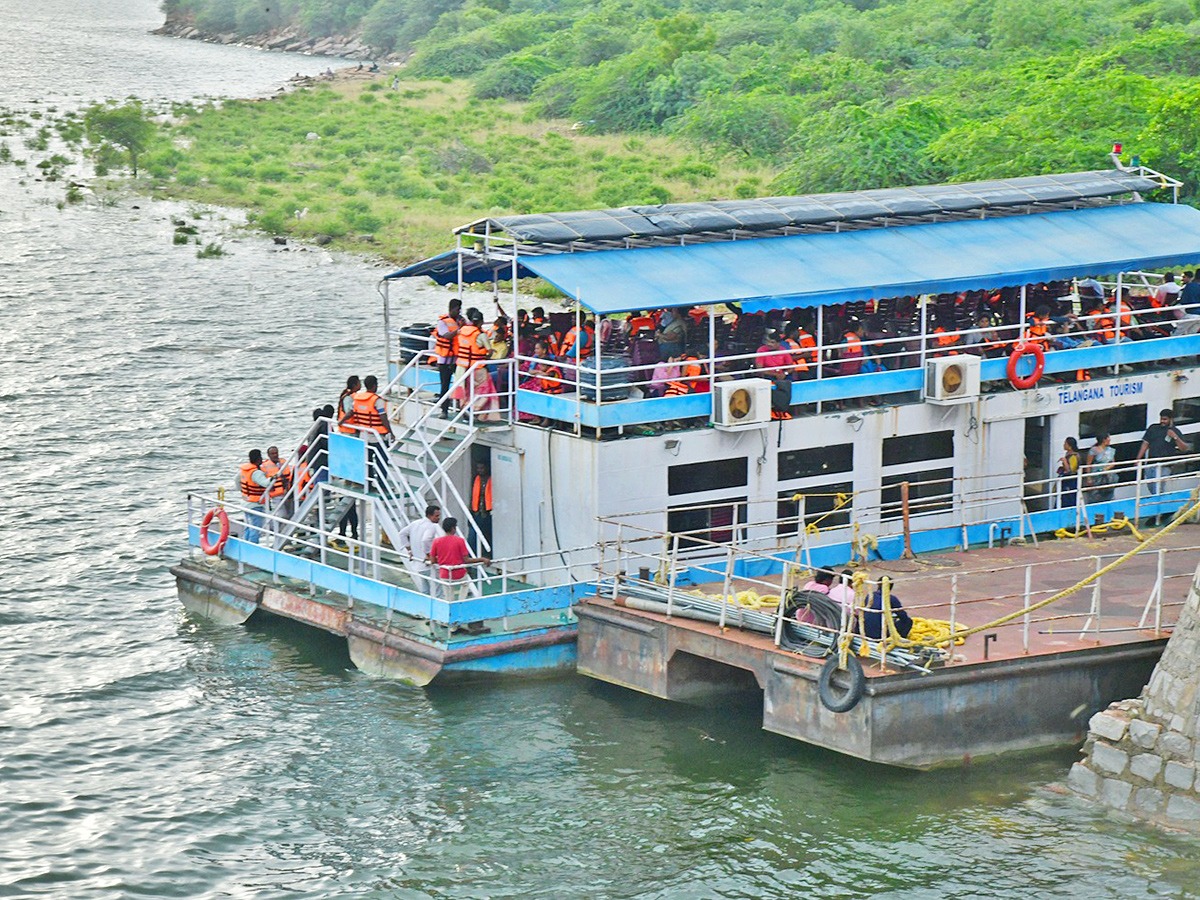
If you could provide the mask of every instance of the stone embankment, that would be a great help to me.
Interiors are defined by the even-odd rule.
[[[1067,787],[1104,805],[1157,824],[1200,833],[1200,785],[1197,781],[1197,768],[1200,761],[1200,572],[1198,568],[1177,624],[1162,657],[1141,697],[1116,703],[1091,718],[1083,759],[1071,768]]]
[[[387,54],[364,43],[358,35],[339,35],[324,37],[314,37],[303,34],[294,26],[288,26],[262,34],[246,36],[233,32],[219,33],[202,30],[190,18],[168,17],[167,21],[152,33],[186,39],[199,40],[216,43],[235,44],[263,49],[360,60],[395,61],[403,58],[395,54]]]

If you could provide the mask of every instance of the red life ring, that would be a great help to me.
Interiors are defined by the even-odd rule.
[[[1007,378],[1015,389],[1022,390],[1034,387],[1045,370],[1045,357],[1044,352],[1040,344],[1035,342],[1028,343],[1018,342],[1011,353],[1007,366]],[[1034,369],[1030,375],[1022,377],[1017,375],[1017,367],[1021,357],[1031,353],[1035,359]]]
[[[205,554],[212,556],[218,555],[223,548],[230,534],[230,523],[227,515],[222,508],[217,507],[209,510],[202,519],[200,527],[200,535],[199,539],[201,548]],[[209,527],[215,515],[220,520],[220,532],[216,543],[209,543]]]

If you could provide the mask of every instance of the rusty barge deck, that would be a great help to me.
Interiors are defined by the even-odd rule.
[[[831,713],[818,699],[817,680],[824,661],[779,648],[771,636],[738,629],[732,612],[724,629],[715,624],[624,607],[620,591],[586,599],[579,607],[578,669],[582,674],[668,700],[691,700],[710,691],[740,687],[762,690],[764,729],[869,761],[924,769],[999,753],[1070,744],[1083,739],[1089,717],[1115,699],[1138,695],[1159,657],[1200,558],[1200,526],[1185,525],[1086,588],[1034,614],[969,638],[928,675],[864,662],[866,685],[862,702],[846,713]],[[1033,546],[972,550],[910,560],[881,561],[870,564],[871,577],[893,576],[896,595],[914,616],[948,620],[970,627],[985,624],[1076,582],[1139,543],[1125,532],[1103,539],[1052,540]],[[697,585],[698,590],[720,596],[723,584]],[[777,583],[780,576],[765,576],[755,584]],[[742,589],[747,582],[734,579],[733,588]]]

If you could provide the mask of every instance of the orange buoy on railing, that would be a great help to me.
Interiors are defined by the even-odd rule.
[[[224,510],[220,508],[213,508],[206,513],[201,522],[199,539],[201,548],[205,554],[212,556],[219,554],[230,535],[230,525],[228,517]],[[219,535],[215,543],[210,543],[210,535],[209,528],[215,515],[219,519],[220,525]]]
[[[1045,365],[1045,359],[1044,350],[1038,342],[1018,342],[1014,347],[1007,364],[1007,378],[1015,389],[1022,390],[1030,388],[1037,383],[1044,371]],[[1028,354],[1033,354],[1035,363],[1032,373],[1027,376],[1018,376],[1017,367],[1020,359]]]

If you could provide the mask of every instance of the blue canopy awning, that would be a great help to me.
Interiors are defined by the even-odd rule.
[[[521,257],[522,266],[598,313],[740,301],[747,312],[776,308],[802,307],[890,297],[1005,287],[1088,275],[1176,266],[1200,260],[1200,210],[1184,205],[1138,203],[1126,205],[978,220],[967,220],[846,232],[716,242],[673,247],[610,250]]]

